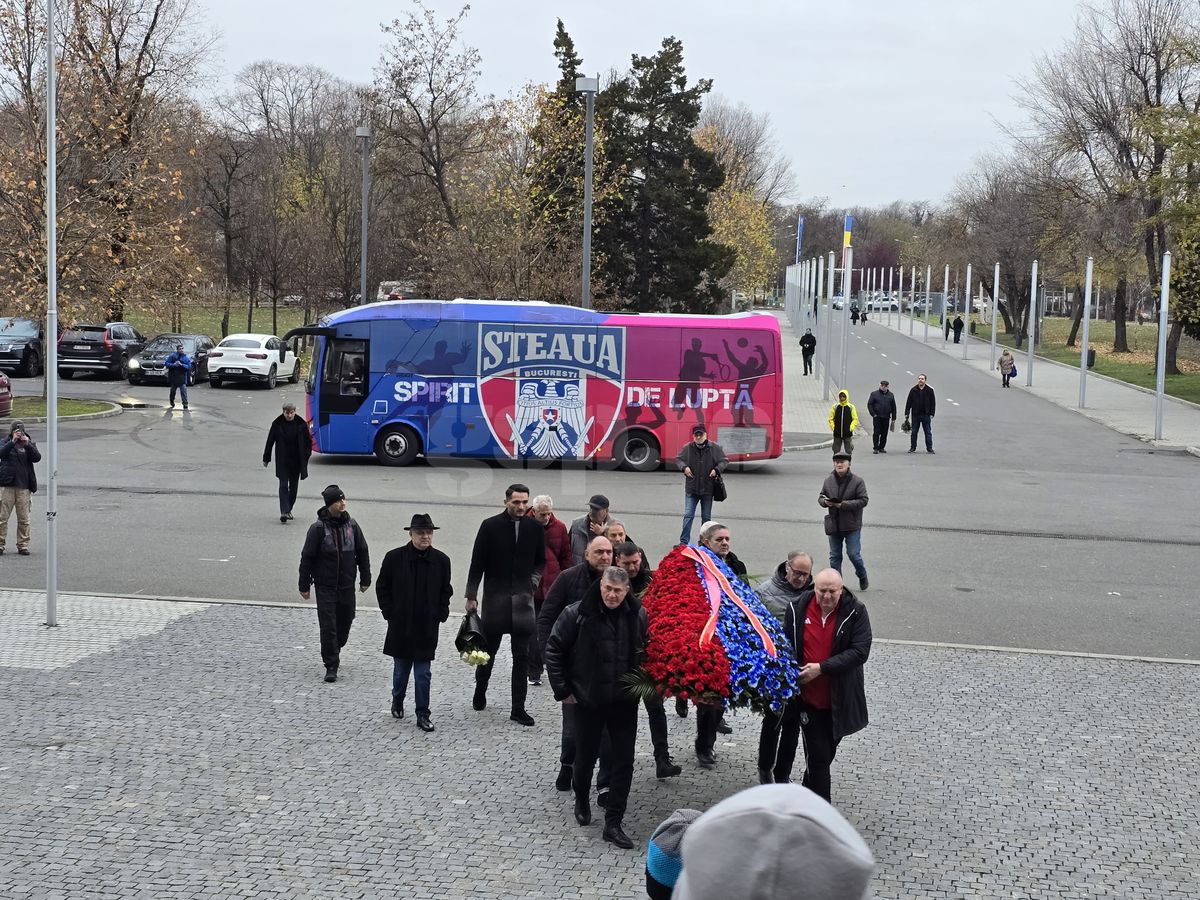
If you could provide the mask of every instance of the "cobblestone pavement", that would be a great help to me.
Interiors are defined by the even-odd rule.
[[[508,722],[505,678],[497,676],[486,712],[470,710],[471,672],[452,655],[453,618],[443,630],[443,657],[434,667],[432,736],[388,715],[390,661],[380,654],[384,627],[375,610],[361,608],[337,685],[323,684],[312,610],[213,604],[144,624],[169,606],[148,601],[76,601],[71,616],[102,605],[130,618],[122,638],[65,663],[52,653],[68,630],[37,629],[25,650],[44,654],[45,666],[0,665],[0,894],[16,898],[643,898],[644,844],[655,824],[676,806],[706,807],[752,781],[759,719],[739,712],[712,773],[699,770],[689,752],[693,722],[670,715],[672,746],[685,774],[657,783],[644,723],[627,825],[639,848],[625,853],[601,842],[597,825],[580,829],[571,818],[569,795],[554,792],[559,717],[546,686],[531,688],[532,730]],[[1196,896],[1200,856],[1200,795],[1194,758],[1200,727],[1198,666],[966,650],[878,643],[867,668],[873,725],[843,742],[835,768],[834,800],[872,846],[878,862],[876,897],[1153,898]],[[0,596],[0,646],[8,648],[39,611],[15,595]]]

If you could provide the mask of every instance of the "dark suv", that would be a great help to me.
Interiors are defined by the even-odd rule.
[[[17,317],[0,317],[0,369],[14,372],[21,377],[35,377],[41,374],[44,360],[43,329],[40,323],[32,319]]]
[[[129,360],[143,348],[147,340],[132,325],[122,322],[112,322],[105,325],[77,325],[62,332],[58,342],[58,355],[57,366],[60,377],[69,378],[76,372],[103,372],[114,378],[127,379]]]

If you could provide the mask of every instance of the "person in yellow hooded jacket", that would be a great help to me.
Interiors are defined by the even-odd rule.
[[[859,423],[856,407],[849,402],[849,396],[847,391],[841,389],[838,393],[838,402],[831,407],[828,420],[833,439],[833,453],[844,451],[853,454],[853,435]]]

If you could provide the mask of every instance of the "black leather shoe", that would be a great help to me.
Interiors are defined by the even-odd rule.
[[[280,515],[280,522],[286,524],[289,518],[285,515]]]
[[[31,551],[26,548],[18,548],[18,554],[23,556],[27,556],[31,555]]]
[[[575,798],[574,811],[574,815],[578,824],[585,826],[590,824],[592,818],[590,805],[587,798],[578,796]]]
[[[597,791],[597,805],[602,808],[607,808],[608,802],[608,789],[606,788]]]
[[[332,683],[337,681],[337,669],[334,667],[327,667],[325,672],[324,681],[328,683]]]
[[[472,701],[473,709],[476,711],[483,711],[486,707],[486,691],[476,688]]]
[[[721,716],[716,727],[717,732],[721,734],[732,734],[732,729],[723,716]]]
[[[606,826],[603,832],[603,840],[609,842],[622,849],[632,849],[634,845],[632,840],[624,833],[621,824],[616,823]]]
[[[403,701],[397,701],[393,700],[391,707],[391,714],[394,718],[401,719],[404,717]]]
[[[682,718],[686,718],[688,714],[688,702],[685,698],[676,697],[676,711],[678,716]]]
[[[573,777],[573,767],[570,765],[560,765],[560,769],[555,782],[556,791],[565,792],[571,789]]]
[[[710,769],[715,767],[715,754],[711,751],[705,751],[697,750],[696,753],[698,764],[703,768]]]
[[[418,728],[426,733],[435,731],[435,727],[432,723],[429,717],[423,716],[418,716],[416,723]]]
[[[669,758],[656,760],[656,778],[663,779],[680,775],[682,772],[682,768],[676,764]]]
[[[514,710],[510,715],[510,720],[517,722],[524,726],[533,726],[535,723],[533,718],[524,710]]]
[[[758,768],[758,772],[759,784],[771,784],[775,783],[772,771],[771,769]]]
[[[859,579],[860,590],[864,591],[868,590],[869,586],[869,581],[867,577],[863,577]]]

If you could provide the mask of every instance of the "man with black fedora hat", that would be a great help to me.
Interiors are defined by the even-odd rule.
[[[309,527],[301,554],[299,570],[299,591],[302,598],[308,601],[311,587],[315,584],[322,657],[326,668],[325,682],[336,682],[340,663],[340,650],[347,642],[355,612],[354,584],[357,569],[360,592],[365,592],[371,581],[368,545],[358,524],[346,511],[345,493],[334,483],[322,491],[323,505],[317,512],[317,521]]]
[[[415,673],[416,725],[425,732],[434,732],[430,709],[431,664],[438,644],[439,626],[449,617],[449,602],[452,595],[450,558],[433,547],[433,531],[438,530],[429,514],[420,513],[412,515],[411,524],[404,529],[411,535],[408,543],[386,553],[376,583],[377,600],[383,616],[388,623],[383,653],[393,658],[392,698],[391,713],[397,719],[403,718],[405,698],[410,674]]]

